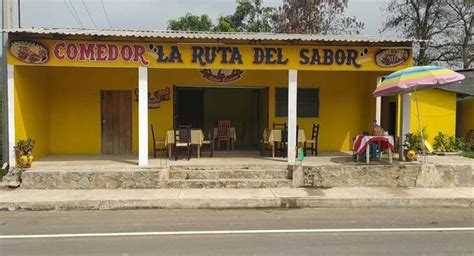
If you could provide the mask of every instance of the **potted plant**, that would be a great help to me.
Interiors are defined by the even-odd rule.
[[[15,148],[17,165],[21,168],[30,168],[33,160],[32,150],[33,150],[35,143],[35,141],[30,138],[25,139],[27,140],[19,140],[16,145]]]
[[[421,141],[421,137],[416,134],[412,133],[409,133],[405,135],[405,141],[403,145],[405,154],[405,157],[406,161],[410,162],[411,161],[416,160],[416,153],[420,151],[421,147],[420,146]]]

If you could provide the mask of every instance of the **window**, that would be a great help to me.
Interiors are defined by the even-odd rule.
[[[297,117],[309,118],[310,117],[319,117],[319,88],[298,88],[297,95]],[[276,88],[275,97],[276,95],[276,117],[287,117],[288,113],[288,88]]]

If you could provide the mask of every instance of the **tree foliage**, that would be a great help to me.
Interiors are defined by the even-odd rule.
[[[386,18],[382,31],[394,31],[401,36],[420,40],[416,48],[415,57],[415,63],[418,65],[424,65],[441,63],[445,63],[466,68],[472,64],[472,45],[473,5],[472,0],[391,0],[385,8]]]
[[[231,31],[264,32],[269,32],[273,30],[274,24],[278,18],[276,8],[262,5],[262,0],[237,0],[237,6],[234,13],[230,15],[224,16],[219,17],[219,22],[214,30],[216,31],[233,32]]]
[[[315,34],[319,33],[324,34],[359,34],[364,27],[364,23],[360,22],[354,17],[345,16],[345,11],[349,0],[284,0],[282,5],[279,9],[280,14],[277,22],[276,29],[278,32],[291,33],[302,33]]]
[[[177,19],[172,19],[168,21],[168,29],[172,30],[193,31],[208,31],[231,32],[241,32],[245,31],[250,32],[269,32],[273,30],[276,21],[278,17],[276,8],[262,5],[262,0],[236,0],[237,5],[233,14],[218,17],[218,23],[214,26],[208,15],[205,14],[200,16],[188,13],[184,16]]]
[[[443,56],[441,60],[446,62],[452,66],[458,66],[466,69],[474,66],[474,43],[473,39],[474,15],[474,1],[470,0],[446,0],[446,6],[453,17],[454,22],[454,26],[444,32],[444,39],[446,43],[446,47],[440,49],[439,54]]]
[[[213,27],[212,21],[211,20],[207,14],[204,14],[200,16],[191,14],[192,13],[186,13],[186,15],[177,19],[172,19],[168,21],[168,29],[172,30],[189,31],[210,31]]]

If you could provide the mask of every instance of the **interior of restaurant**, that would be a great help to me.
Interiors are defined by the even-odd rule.
[[[235,147],[240,150],[246,150],[257,149],[260,135],[265,127],[268,127],[268,88],[264,87],[227,87],[205,86],[201,87],[175,86],[175,94],[174,119],[174,126],[185,125],[191,125],[193,129],[203,129],[205,136],[209,136],[220,120],[229,120],[236,133]]]

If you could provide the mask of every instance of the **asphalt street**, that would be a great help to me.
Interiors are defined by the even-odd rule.
[[[356,209],[314,209],[245,210],[138,210],[116,211],[20,212],[0,212],[0,255],[253,255],[474,255],[474,210],[467,208],[454,209],[450,208]]]

